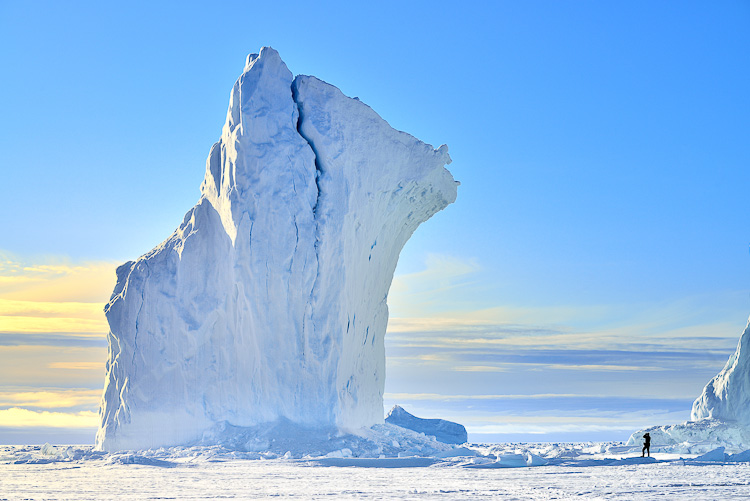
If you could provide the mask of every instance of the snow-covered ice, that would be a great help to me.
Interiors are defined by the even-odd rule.
[[[656,454],[654,458],[640,458],[640,447],[613,443],[587,444],[468,444],[438,456],[382,457],[378,458],[293,456],[286,454],[239,452],[220,447],[177,447],[145,451],[108,453],[94,450],[90,446],[0,447],[0,499],[106,500],[111,499],[255,499],[269,497],[288,499],[353,499],[513,499],[517,500],[580,499],[661,499],[678,500],[750,498],[750,463],[721,461],[718,452],[702,460],[694,455]],[[522,466],[529,457],[536,458],[540,466]]]
[[[634,432],[626,444],[631,445],[643,444],[642,436],[645,432],[649,432],[651,436],[651,450],[670,452],[694,454],[701,454],[717,448],[723,448],[731,452],[740,452],[750,448],[750,431],[745,425],[708,418],[696,421],[688,421],[680,424],[657,426]]]
[[[105,310],[110,327],[108,361],[97,446],[109,451],[194,443],[223,443],[231,433],[247,441],[252,431],[284,428],[288,422],[322,437],[338,431],[353,431],[383,423],[383,395],[385,371],[384,337],[388,318],[387,296],[401,249],[418,226],[456,199],[457,183],[444,166],[450,162],[446,145],[436,149],[405,133],[394,130],[368,106],[311,76],[293,77],[274,49],[265,48],[250,56],[231,93],[227,116],[220,140],[210,149],[199,202],[186,214],[181,225],[167,240],[140,258],[118,267],[116,288]]]

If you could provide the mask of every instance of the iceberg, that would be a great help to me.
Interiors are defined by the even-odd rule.
[[[274,49],[265,46],[259,53],[249,55],[243,72],[233,87],[221,139],[210,148],[199,200],[172,235],[150,252],[117,268],[117,282],[105,312],[109,325],[109,347],[96,448],[109,451],[142,449],[214,441],[218,430],[253,429],[282,422],[308,429],[347,431],[382,424],[385,369],[384,339],[388,317],[387,296],[401,249],[419,225],[456,200],[457,183],[445,166],[451,162],[445,144],[437,149],[395,129],[360,100],[346,97],[337,88],[311,76],[293,76]]]
[[[395,405],[386,417],[385,422],[397,426],[430,436],[434,436],[437,441],[449,444],[462,444],[467,442],[468,438],[465,427],[461,424],[446,420],[440,419],[429,419],[419,418],[406,411],[400,405]]]
[[[691,412],[691,420],[695,421],[708,418],[734,423],[750,429],[750,321],[740,338],[735,352],[729,359],[722,370],[715,377],[710,380],[694,403]]]
[[[708,448],[724,447],[738,452],[746,450],[750,445],[750,321],[740,338],[736,350],[719,373],[709,381],[698,398],[693,403],[690,421],[674,425],[659,426],[637,431],[631,435],[627,445],[636,445],[644,432],[650,432],[654,446],[659,445],[671,451],[690,452],[706,452]]]

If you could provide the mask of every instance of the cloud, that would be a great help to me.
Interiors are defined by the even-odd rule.
[[[548,370],[568,370],[591,371],[595,372],[610,371],[618,372],[625,371],[662,371],[667,369],[661,367],[635,366],[596,364],[552,364],[530,363],[522,364],[504,364],[501,366],[459,366],[453,367],[453,371],[464,372],[506,372],[511,370],[512,366],[519,366],[544,368]]]
[[[37,346],[60,347],[107,347],[107,341],[105,336],[101,334],[83,333],[71,333],[47,332],[38,334],[32,333],[14,333],[0,332],[0,352],[3,346]]]
[[[12,408],[0,410],[0,427],[11,428],[25,428],[40,427],[63,428],[94,428],[98,427],[99,423],[98,413],[91,411],[81,411],[73,413],[42,411],[34,411],[18,407],[12,407]]]
[[[0,313],[0,331],[12,333],[45,333],[56,332],[63,333],[90,334],[103,337],[109,328],[103,314],[96,315],[103,318],[88,318],[61,316],[57,317],[19,316],[4,316]]]
[[[582,398],[591,397],[590,395],[572,394],[551,394],[547,393],[539,394],[458,394],[453,395],[449,394],[427,393],[385,393],[383,398],[394,400],[492,400],[515,399],[539,399],[562,398]]]
[[[107,346],[66,346],[21,345],[17,346],[0,346],[0,390],[12,387],[70,387],[101,388],[104,380],[107,355]]]
[[[7,334],[66,334],[102,336],[109,330],[102,308],[107,302],[114,284],[115,262],[95,262],[73,263],[63,257],[45,257],[42,262],[33,263],[0,252],[0,332]]]
[[[462,258],[434,253],[427,254],[425,262],[425,267],[422,271],[405,274],[401,274],[394,277],[394,286],[396,290],[400,290],[404,289],[414,291],[428,289],[433,289],[435,284],[444,285],[450,285],[457,278],[462,278],[482,270],[476,259],[472,258]]]
[[[719,311],[716,317],[706,317],[700,312],[704,310],[703,298],[681,299],[661,305],[613,305],[534,307],[519,307],[507,306],[459,311],[452,310],[448,297],[440,312],[422,316],[395,316],[390,318],[386,340],[390,355],[394,349],[453,352],[483,350],[489,353],[504,350],[577,350],[599,351],[614,350],[629,353],[644,353],[663,352],[686,353],[692,350],[708,354],[720,352],[723,357],[735,348],[742,324],[722,318]],[[590,364],[592,369],[606,369],[595,365],[617,365],[622,367],[608,367],[613,370],[629,370],[638,364]],[[390,303],[397,301],[397,297],[388,299]]]
[[[464,259],[452,256],[436,254],[429,254],[426,259],[425,267],[422,271],[394,276],[388,297],[392,315],[397,317],[426,316],[438,311],[443,311],[446,305],[445,298],[449,297],[453,298],[450,305],[450,310],[456,310],[466,306],[463,301],[454,299],[461,296],[469,299],[469,295],[476,294],[482,287],[477,278],[478,273],[481,269],[476,259]]]
[[[511,369],[507,367],[495,366],[481,366],[475,365],[473,366],[455,366],[451,369],[458,372],[506,372]]]
[[[5,299],[0,299],[0,316],[5,317],[26,317],[49,318],[69,317],[74,318],[94,318],[100,316],[102,312],[102,305],[98,303],[64,302],[24,301]]]
[[[36,391],[20,391],[16,392],[0,391],[0,407],[14,407],[55,409],[81,407],[94,408],[98,406],[102,393],[102,389],[43,389]]]
[[[731,291],[716,298],[701,296],[673,299],[656,304],[597,304],[513,305],[493,299],[493,287],[481,283],[481,267],[471,260],[433,259],[422,272],[395,277],[397,286],[389,297],[391,313],[386,338],[386,404],[410,402],[420,405],[425,417],[453,417],[460,423],[475,426],[483,415],[518,415],[519,423],[483,423],[488,433],[500,433],[498,426],[521,433],[533,426],[538,430],[613,428],[612,420],[574,420],[592,415],[592,399],[605,408],[620,409],[626,427],[654,424],[637,412],[662,409],[670,401],[668,414],[678,421],[687,419],[692,401],[710,378],[719,371],[735,348],[745,320],[732,318],[736,311],[722,306],[722,301],[737,304],[739,295]],[[543,414],[558,405],[573,412],[556,424],[524,421],[523,417]],[[483,297],[475,297],[478,289]]]
[[[48,303],[65,302],[96,303],[102,305],[108,301],[116,281],[115,270],[120,263],[112,261],[89,261],[76,263],[63,256],[49,256],[34,258],[22,258],[0,251],[0,299]]]
[[[102,368],[102,362],[54,362],[49,364],[48,363],[48,367],[54,369],[79,370],[95,370],[100,371]]]

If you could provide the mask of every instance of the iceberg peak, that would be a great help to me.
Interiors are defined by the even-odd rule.
[[[247,55],[245,66],[245,72],[254,64],[256,60],[262,59],[272,64],[287,66],[283,62],[279,54],[276,50],[269,46],[265,46],[260,49],[259,53],[252,53]]]

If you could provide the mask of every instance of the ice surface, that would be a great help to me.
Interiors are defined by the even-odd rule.
[[[231,450],[221,447],[178,447],[132,452],[105,453],[86,447],[56,447],[57,453],[54,457],[42,454],[41,447],[0,447],[0,497],[11,499],[107,500],[113,497],[133,499],[257,499],[269,497],[285,499],[483,499],[663,499],[678,500],[746,498],[750,487],[748,479],[749,463],[703,460],[686,455],[657,454],[657,458],[640,458],[640,447],[619,444],[559,444],[470,444],[454,450],[466,454],[442,458],[433,456],[377,457],[352,457],[310,457],[296,458]],[[547,466],[501,468],[504,459],[528,457],[532,454],[547,461]]]
[[[271,429],[288,422],[326,434],[332,429],[345,432],[383,423],[382,398],[385,374],[384,337],[388,318],[387,295],[401,249],[418,225],[455,200],[457,184],[444,166],[451,162],[445,146],[436,149],[405,133],[394,130],[369,107],[314,77],[300,76],[294,79],[276,51],[267,47],[248,57],[245,69],[232,89],[227,117],[220,140],[210,149],[200,199],[169,238],[141,258],[118,267],[116,288],[105,310],[110,327],[109,351],[96,447],[106,450],[141,449],[178,444],[222,442],[228,433],[248,438],[248,430]]]
[[[707,418],[712,418],[750,427],[750,321],[740,338],[736,351],[729,359],[722,371],[709,382],[693,405],[691,416],[692,421]]]
[[[415,431],[430,436],[434,436],[438,441],[450,444],[462,444],[467,442],[467,432],[463,425],[453,422],[441,419],[427,419],[419,418],[411,414],[398,405],[395,405],[390,411],[384,420],[388,423]]]

